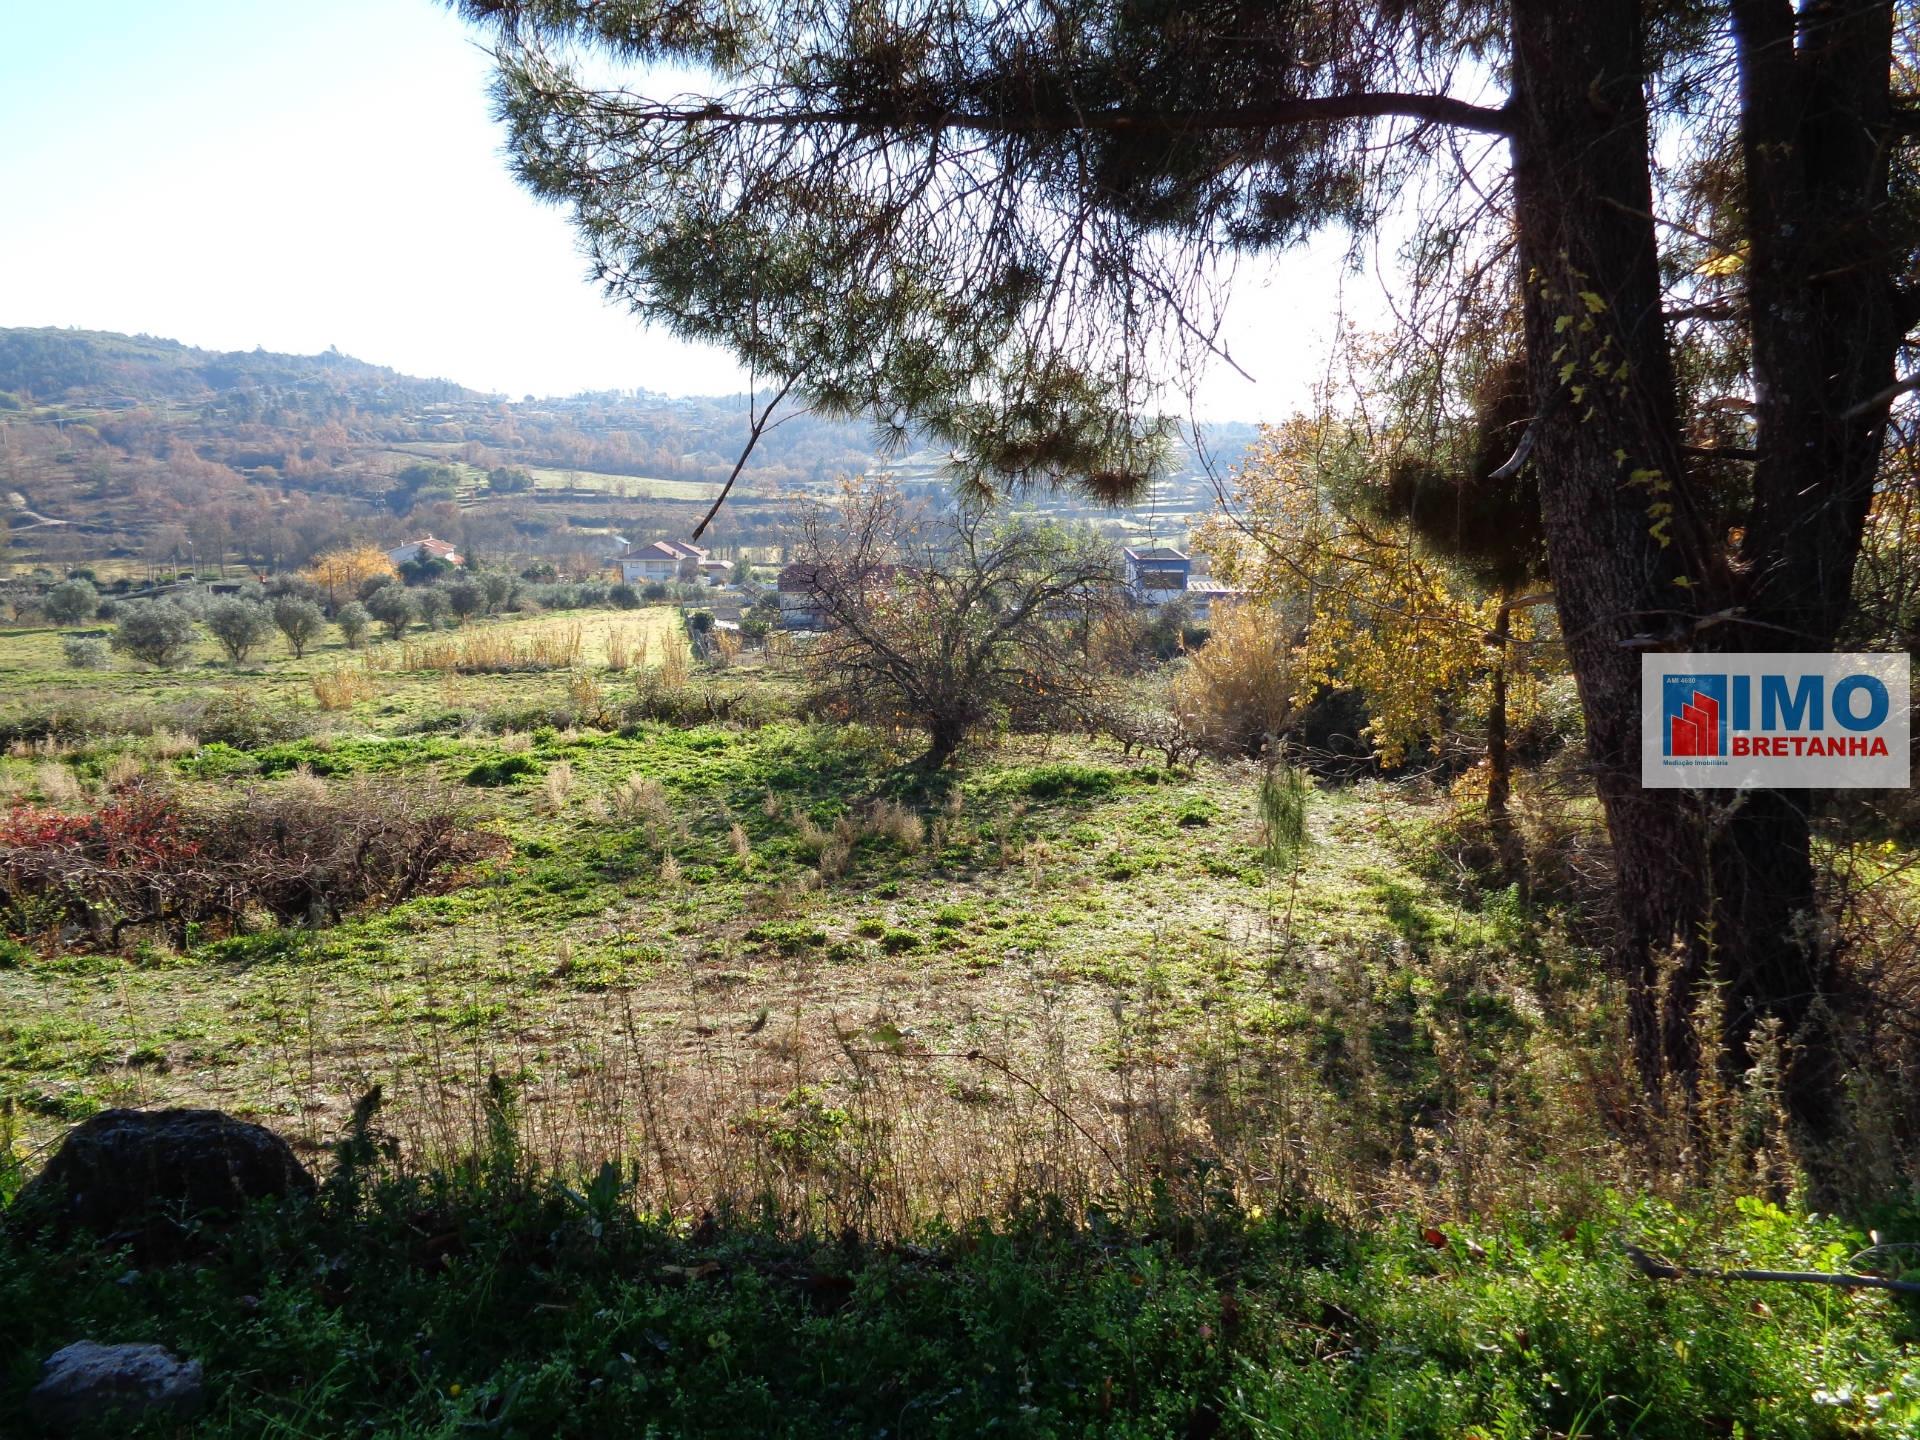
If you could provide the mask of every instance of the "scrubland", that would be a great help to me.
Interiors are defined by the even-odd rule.
[[[55,631],[0,633],[0,784],[16,817],[163,813],[187,835],[222,806],[303,817],[219,908],[110,933],[85,911],[13,911],[0,961],[0,1060],[10,1192],[71,1123],[108,1106],[210,1105],[269,1124],[330,1178],[313,1206],[256,1216],[217,1237],[200,1265],[144,1268],[93,1250],[11,1252],[0,1275],[1,1420],[74,1324],[192,1347],[221,1378],[207,1433],[1139,1434],[1902,1434],[1920,1421],[1908,1302],[1890,1294],[1642,1276],[1622,1244],[1692,1266],[1838,1270],[1871,1248],[1887,1274],[1919,1233],[1911,1208],[1825,1201],[1787,1144],[1764,1077],[1661,1111],[1626,1074],[1619,1002],[1596,945],[1606,884],[1590,807],[1551,764],[1523,777],[1516,812],[1530,863],[1520,880],[1490,880],[1469,786],[1446,775],[1319,774],[1295,849],[1267,831],[1255,765],[1161,766],[1084,736],[997,736],[929,778],[910,737],[808,717],[790,661],[690,664],[672,610],[547,615],[234,669],[211,658],[171,673],[66,671]],[[405,890],[340,896],[334,835],[402,806],[465,838]],[[1843,1179],[1856,1197],[1900,1192],[1904,1138],[1858,1093]],[[1903,905],[1902,856],[1866,849],[1838,860]],[[304,917],[280,901],[291,875],[314,896]]]

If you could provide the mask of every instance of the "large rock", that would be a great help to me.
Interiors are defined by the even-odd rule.
[[[15,1207],[26,1216],[50,1219],[63,1231],[83,1227],[104,1238],[164,1251],[187,1233],[191,1223],[219,1214],[234,1215],[256,1199],[312,1192],[315,1182],[284,1141],[267,1129],[214,1110],[107,1110],[70,1131],[50,1163],[21,1190]]]
[[[202,1366],[197,1360],[183,1360],[156,1344],[104,1344],[81,1340],[62,1349],[44,1361],[41,1379],[28,1397],[29,1410],[41,1425],[60,1432],[87,1432],[113,1422],[116,1431],[154,1415],[186,1419],[199,1409],[204,1393]]]

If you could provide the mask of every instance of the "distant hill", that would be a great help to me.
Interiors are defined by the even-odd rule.
[[[22,402],[88,406],[150,405],[208,401],[224,392],[248,389],[316,389],[338,393],[396,391],[419,401],[464,401],[484,398],[449,381],[418,379],[332,351],[315,356],[295,356],[263,351],[208,352],[164,338],[51,328],[0,329],[0,389]]]
[[[314,356],[202,350],[162,338],[76,330],[0,328],[0,495],[14,566],[109,561],[165,566],[190,555],[222,554],[262,569],[288,566],[345,537],[379,540],[426,529],[482,553],[586,559],[605,551],[609,531],[686,534],[730,470],[746,434],[745,403],[740,397],[679,398],[612,392],[519,403],[442,380],[413,377],[333,351]],[[795,488],[823,486],[872,464],[871,438],[861,425],[802,416],[767,432],[715,537],[725,544],[765,543]]]
[[[93,565],[164,568],[192,557],[219,556],[262,570],[290,567],[347,538],[389,543],[427,530],[481,555],[544,558],[583,565],[609,552],[611,534],[686,536],[729,474],[747,433],[744,397],[670,397],[640,392],[600,392],[559,399],[512,401],[442,380],[416,378],[333,351],[314,356],[201,350],[166,339],[77,330],[0,328],[0,509],[13,567]],[[844,477],[884,467],[907,485],[943,485],[938,455],[881,458],[867,425],[797,413],[767,431],[710,536],[718,546],[778,546],[791,538],[797,493],[828,491]],[[1177,541],[1214,498],[1206,479],[1192,473],[1167,485],[1137,514],[1101,517],[1122,533]],[[1215,462],[1232,462],[1252,436],[1250,426],[1220,426],[1208,438]],[[1093,514],[1070,497],[1041,497],[1041,508],[1058,514]]]

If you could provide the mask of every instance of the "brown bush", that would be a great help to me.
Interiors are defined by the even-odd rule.
[[[1187,730],[1216,752],[1258,754],[1269,738],[1283,734],[1293,715],[1297,673],[1289,626],[1279,613],[1262,605],[1247,603],[1220,607],[1213,617],[1209,639],[1172,683],[1172,708]]]
[[[200,802],[161,786],[130,786],[91,813],[74,814],[40,806],[18,806],[0,820],[0,894],[6,930],[23,935],[56,936],[72,928],[117,945],[128,929],[156,928],[183,945],[190,927],[237,928],[248,915],[264,912],[277,921],[323,923],[361,906],[390,905],[453,884],[461,868],[504,850],[504,840],[474,828],[463,806],[447,792],[426,786],[396,787],[357,783],[321,792],[309,783],[253,789],[231,798]]]

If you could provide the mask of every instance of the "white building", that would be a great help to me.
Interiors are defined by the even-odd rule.
[[[1136,603],[1156,609],[1171,603],[1186,602],[1195,622],[1204,623],[1210,619],[1212,606],[1217,602],[1231,602],[1244,597],[1244,591],[1192,574],[1192,559],[1186,553],[1171,547],[1124,550],[1128,585]]]
[[[629,549],[618,558],[622,577],[627,584],[672,583],[681,579],[683,569],[690,566],[700,582],[714,588],[726,584],[731,568],[727,562],[711,558],[710,551],[686,542],[657,540],[645,546]]]
[[[387,551],[387,558],[397,566],[413,563],[423,559],[439,560],[456,567],[464,563],[463,558],[450,544],[429,535]]]

